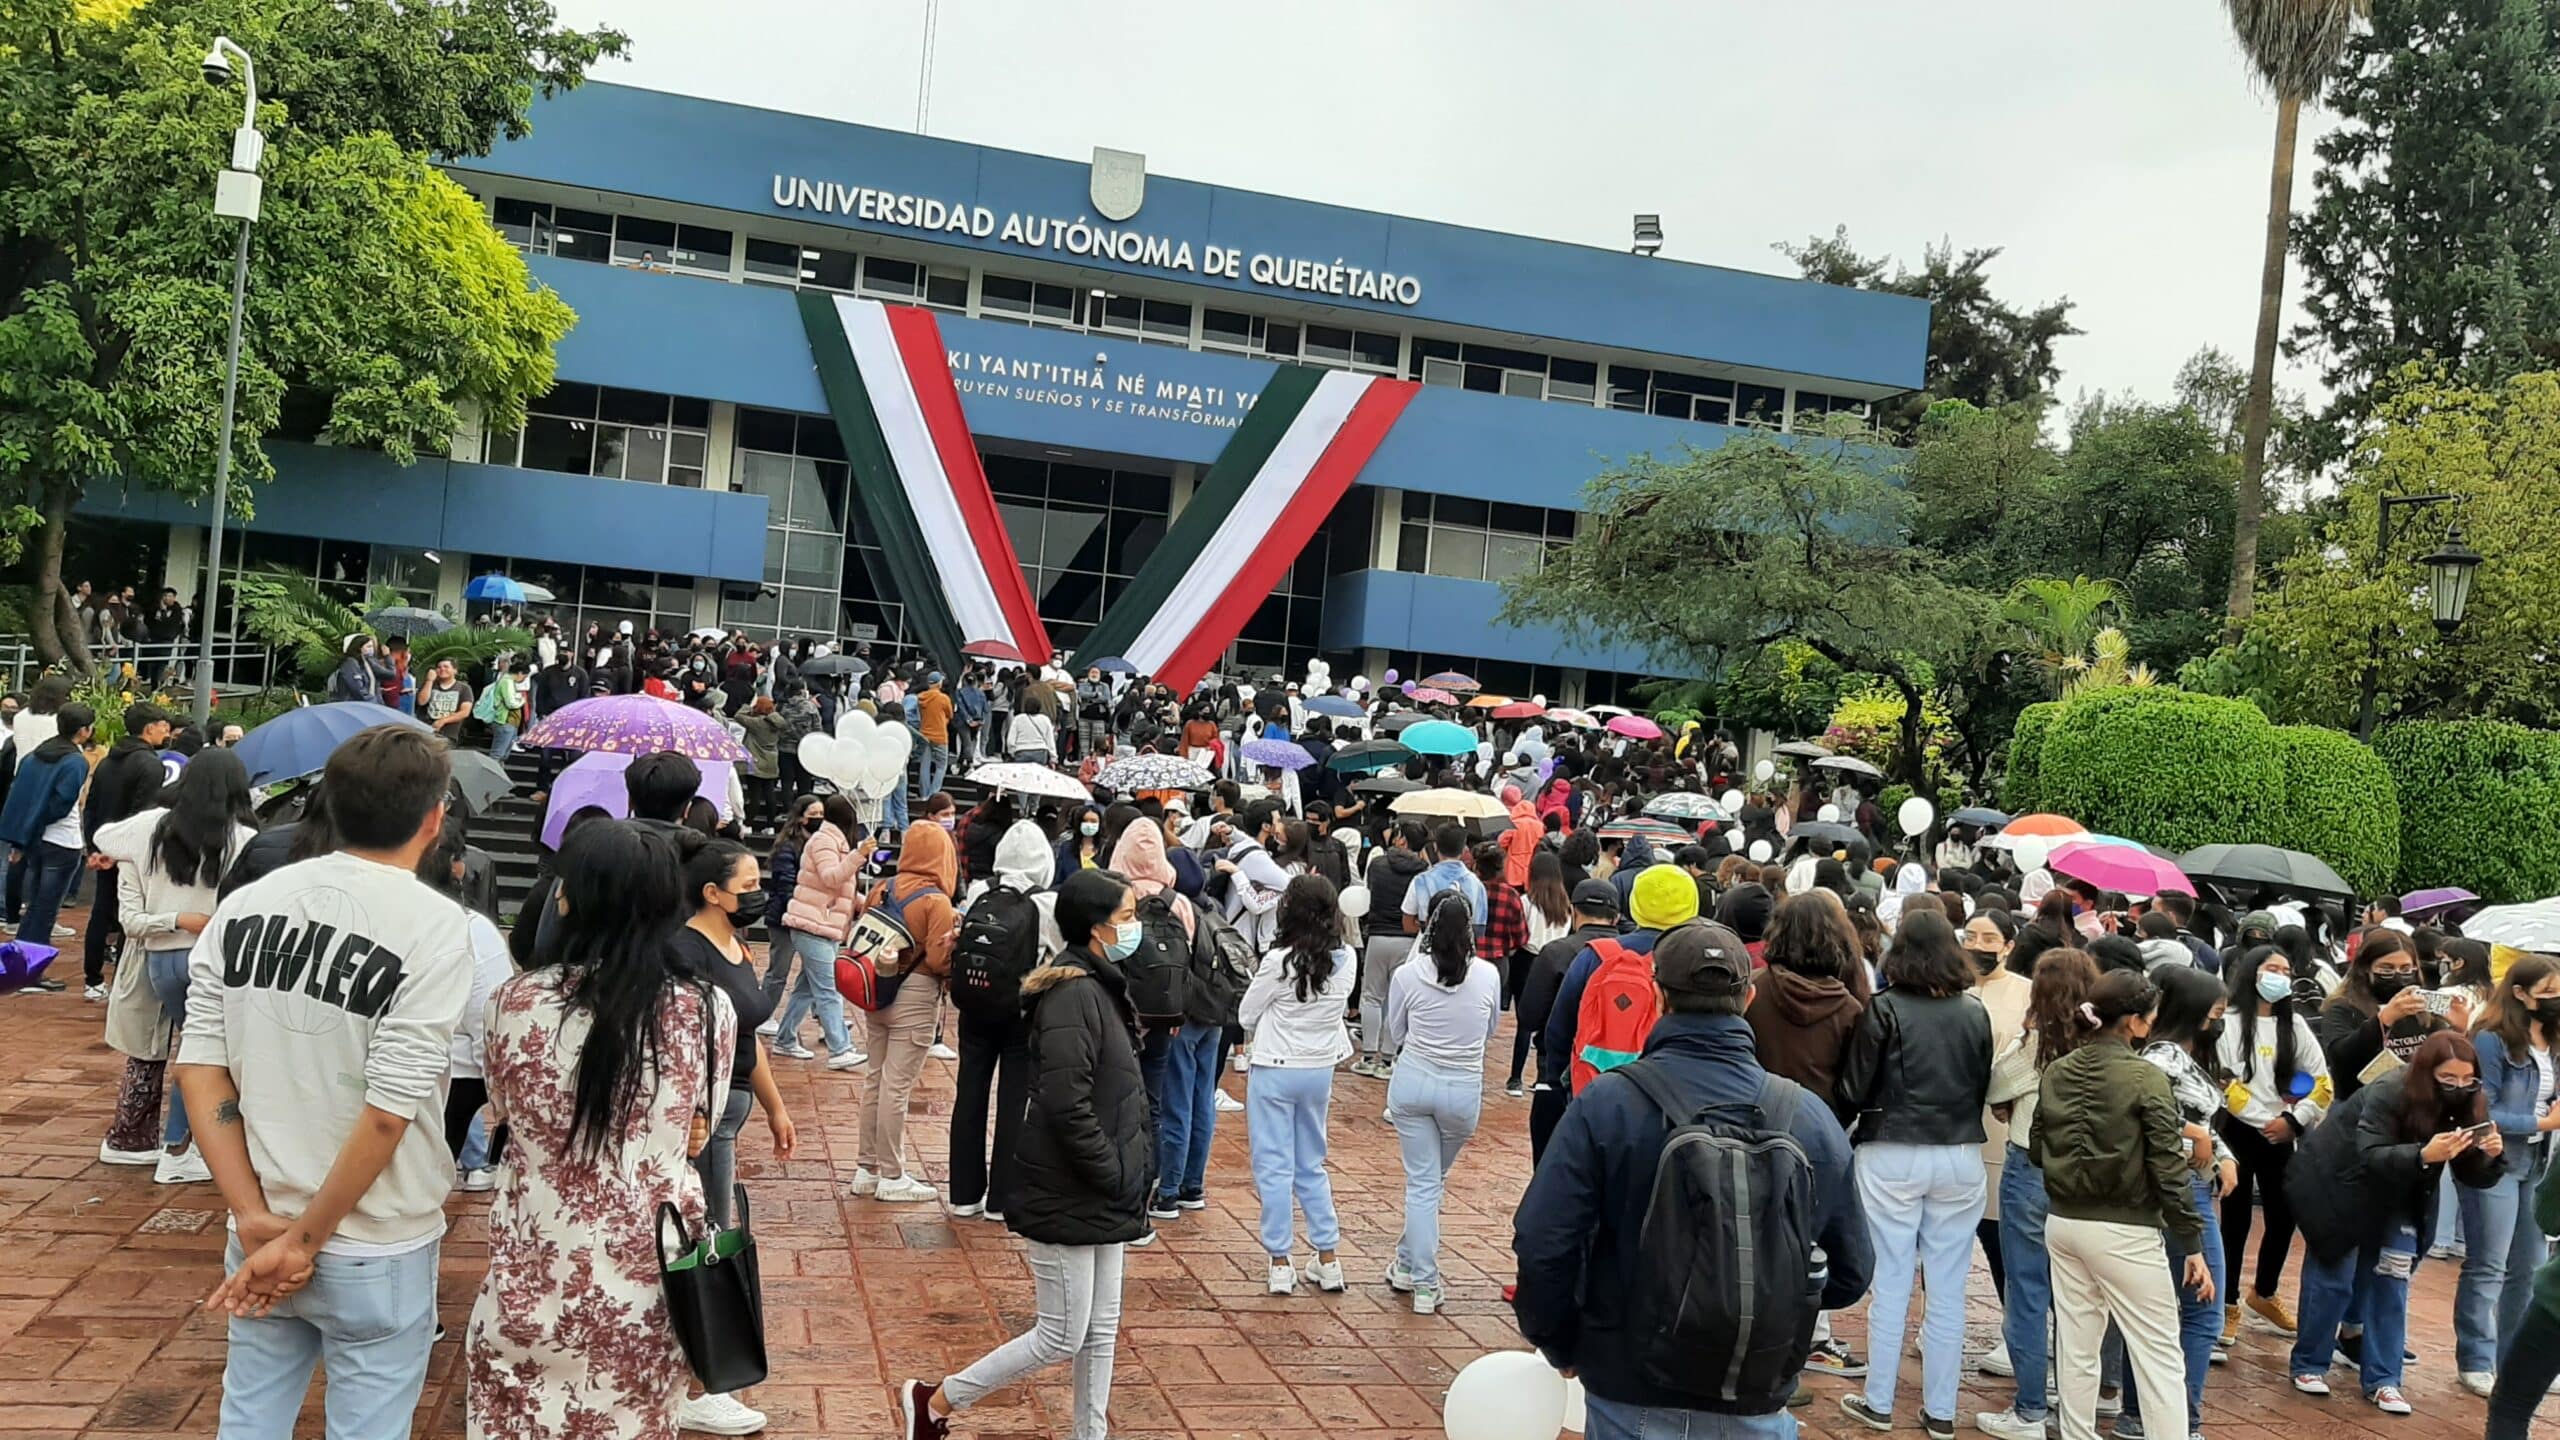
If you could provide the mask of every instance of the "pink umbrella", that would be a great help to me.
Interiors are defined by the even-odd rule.
[[[671,750],[699,761],[744,761],[750,758],[744,747],[712,716],[684,705],[644,695],[619,695],[576,701],[539,720],[522,738],[523,746],[639,755]]]
[[[1619,714],[1608,720],[1606,728],[1610,732],[1631,738],[1642,739],[1660,738],[1665,733],[1658,725],[1646,718],[1631,714]]]
[[[1418,687],[1409,692],[1409,698],[1417,702],[1447,705],[1454,705],[1458,703],[1456,696],[1443,690],[1427,687]]]
[[[598,807],[614,818],[626,818],[630,811],[624,773],[638,756],[606,751],[590,751],[566,767],[556,778],[540,838],[544,848],[558,850],[569,822],[578,810],[590,806]],[[729,806],[729,785],[735,766],[728,761],[697,762],[702,777],[695,793],[725,815]]]
[[[2171,862],[2132,846],[2077,839],[2058,844],[2050,853],[2046,865],[2053,871],[2104,889],[2145,896],[2169,892],[2196,894],[2193,883]]]

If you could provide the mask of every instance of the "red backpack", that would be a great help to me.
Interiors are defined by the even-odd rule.
[[[1582,993],[1575,1030],[1575,1050],[1570,1062],[1570,1087],[1577,1096],[1600,1074],[1638,1059],[1660,1013],[1650,954],[1632,951],[1616,940],[1603,939],[1592,942],[1598,962]]]

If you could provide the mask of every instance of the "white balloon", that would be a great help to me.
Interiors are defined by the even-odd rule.
[[[1774,762],[1768,759],[1763,759],[1756,763],[1753,772],[1755,782],[1764,783],[1770,779],[1775,771]]]
[[[899,781],[903,776],[913,748],[915,734],[902,724],[877,726],[870,740],[865,761],[866,776],[875,783],[884,785]]]
[[[796,752],[803,768],[811,775],[832,780],[834,776],[838,741],[824,732],[813,732],[802,737],[798,743]]]
[[[1897,816],[1899,827],[1904,835],[1917,837],[1927,831],[1935,817],[1934,807],[1927,799],[1915,795],[1904,800],[1898,809]]]
[[[1350,918],[1357,919],[1364,917],[1370,910],[1370,894],[1365,885],[1354,884],[1344,887],[1340,893],[1339,901],[1342,914]]]
[[[1729,789],[1719,797],[1719,805],[1729,813],[1737,814],[1747,802],[1743,792],[1738,789]]]
[[[1566,1382],[1543,1358],[1533,1351],[1507,1351],[1486,1355],[1467,1365],[1453,1381],[1444,1404],[1444,1427],[1448,1440],[1554,1440],[1562,1429],[1567,1407]]]
[[[1730,849],[1736,852],[1743,851],[1747,843],[1746,837],[1742,831],[1737,829],[1727,831],[1727,838]]]
[[[1774,853],[1769,842],[1764,839],[1752,841],[1746,853],[1749,859],[1756,863],[1766,864]]]
[[[1817,810],[1817,819],[1822,822],[1835,823],[1839,821],[1840,817],[1838,806],[1831,804],[1824,804]]]
[[[1566,1382],[1566,1408],[1563,1423],[1563,1429],[1579,1434],[1585,1433],[1587,1425],[1587,1409],[1584,1389],[1577,1378],[1568,1378]]]
[[[879,728],[872,717],[858,708],[848,707],[840,716],[835,728],[836,737],[851,743],[859,750],[867,750],[869,738]]]
[[[2021,875],[2026,874],[2044,867],[2050,855],[2050,843],[2045,837],[2029,836],[2017,840],[2012,848],[2012,856]]]

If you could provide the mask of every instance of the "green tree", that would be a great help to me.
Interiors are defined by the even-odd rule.
[[[2113,582],[2080,575],[2067,580],[2049,577],[2029,577],[2016,582],[2003,600],[2003,616],[2024,629],[2036,641],[2037,659],[2059,694],[2067,674],[2086,663],[2091,645],[2110,613],[2119,608],[2122,590]]]
[[[1739,435],[1713,451],[1686,450],[1674,459],[1638,456],[1598,476],[1587,488],[1582,532],[1534,573],[1505,582],[1504,620],[1551,624],[1584,637],[1642,645],[1671,674],[1714,674],[1773,645],[1792,640],[1846,671],[1866,671],[1890,684],[1903,703],[1899,763],[1912,783],[1921,783],[1924,705],[1935,683],[1932,669],[1957,669],[1990,648],[2003,627],[1989,598],[1945,580],[1933,555],[1908,543],[1912,502],[1892,476],[1891,457],[1839,429],[1823,436]]]
[[[327,5],[274,0],[14,0],[0,13],[0,351],[0,532],[36,535],[34,638],[42,654],[88,668],[59,571],[67,519],[85,489],[106,479],[199,496],[213,477],[236,223],[212,216],[209,197],[239,118],[238,92],[207,84],[198,65],[214,33],[227,32],[257,57],[266,148],[264,212],[253,241],[232,493],[243,514],[272,469],[261,448],[289,391],[308,398],[329,441],[381,449],[404,461],[445,446],[471,408],[503,430],[552,382],[552,348],[574,319],[487,223],[476,200],[430,165],[429,156],[485,154],[498,137],[523,135],[534,94],[575,84],[594,61],[623,47],[618,33],[564,29],[543,0],[343,0]]]
[[[2380,390],[2411,362],[2433,361],[2471,385],[2492,386],[2560,359],[2560,177],[2550,160],[2560,149],[2560,7],[2551,0],[2376,0],[2368,27],[2351,40],[2328,97],[2340,123],[2319,140],[2314,202],[2292,231],[2305,275],[2308,322],[2293,333],[2296,350],[2318,355],[2332,398],[2322,426],[2321,458],[2347,455]]]
[[[1909,435],[1932,402],[1957,398],[1988,408],[2048,394],[2059,373],[2053,352],[2057,342],[2083,333],[2068,320],[2072,302],[2061,298],[2025,310],[1994,297],[1988,270],[2002,252],[1998,246],[1960,250],[1945,242],[1927,247],[1919,270],[1856,251],[1844,225],[1828,237],[1811,237],[1802,244],[1780,243],[1775,248],[1795,262],[1804,278],[1828,284],[1919,297],[1931,303],[1931,328],[1923,390],[1878,405],[1878,422],[1892,435]]]

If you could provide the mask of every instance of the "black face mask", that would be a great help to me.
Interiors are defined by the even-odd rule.
[[[2439,1100],[2448,1115],[2467,1115],[2481,1090],[2481,1086],[2475,1081],[2458,1084],[2439,1084],[2438,1089]]]
[[[2374,972],[2370,979],[2370,988],[2378,1002],[2387,1002],[2403,990],[2417,983],[2415,976],[2392,972]]]
[[[2537,999],[2534,1005],[2534,1014],[2544,1025],[2560,1025],[2560,996]]]
[[[743,930],[751,927],[764,917],[767,906],[767,893],[762,888],[731,893],[737,908],[726,913],[732,929]]]

